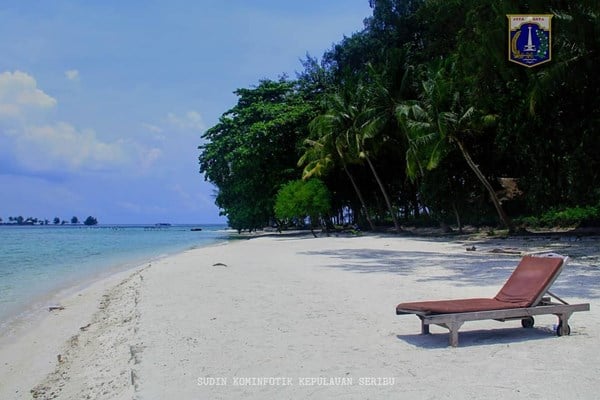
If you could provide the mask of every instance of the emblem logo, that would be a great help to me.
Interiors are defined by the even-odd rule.
[[[551,14],[535,15],[512,15],[507,15],[509,20],[508,27],[508,39],[509,61],[528,67],[533,67],[547,62],[551,60]]]

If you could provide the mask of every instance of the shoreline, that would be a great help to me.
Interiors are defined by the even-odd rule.
[[[7,302],[8,306],[0,314],[0,338],[7,335],[13,330],[13,326],[25,323],[32,319],[39,319],[49,306],[60,305],[60,299],[119,272],[132,270],[145,263],[152,262],[192,249],[221,242],[227,241],[227,230],[222,229],[213,231],[206,231],[217,233],[223,236],[205,242],[192,242],[181,245],[175,244],[170,244],[163,249],[134,249],[129,253],[121,252],[117,255],[107,254],[101,258],[94,254],[94,259],[79,270],[73,267],[67,276],[61,269],[68,264],[61,259],[46,261],[44,267],[49,271],[53,270],[45,265],[58,264],[60,269],[60,278],[40,287],[38,291],[32,291],[22,290],[16,300]],[[146,225],[105,225],[92,227],[78,226],[69,226],[68,229],[83,229],[90,230],[106,229],[110,230],[136,228],[142,228]],[[63,226],[34,226],[33,229],[63,229]],[[39,281],[39,278],[33,276],[26,278]],[[20,226],[21,229],[30,229],[30,226]]]
[[[93,398],[215,398],[260,398],[303,397],[313,392],[355,398],[388,398],[411,379],[424,382],[419,367],[431,369],[448,383],[451,373],[440,368],[455,356],[492,370],[496,367],[488,362],[490,354],[508,353],[506,363],[526,349],[526,354],[544,365],[549,354],[588,354],[599,347],[598,289],[587,285],[600,279],[590,265],[598,266],[600,251],[594,240],[562,241],[539,239],[464,239],[387,236],[334,237],[313,239],[309,236],[293,237],[284,235],[232,240],[180,252],[101,279],[60,300],[66,309],[50,313],[11,342],[0,338],[0,373],[5,383],[0,383],[0,398],[17,399],[35,397],[81,398],[85,392]],[[562,272],[566,281],[558,284],[568,300],[582,299],[593,304],[591,312],[574,315],[572,337],[556,338],[548,333],[553,321],[542,321],[529,337],[495,322],[482,322],[466,328],[460,349],[446,349],[447,337],[442,329],[427,339],[418,335],[418,320],[393,316],[393,307],[401,301],[446,297],[450,298],[492,295],[520,257],[514,250],[531,252],[548,251],[573,253],[572,268]],[[261,386],[232,385],[234,378],[287,377],[298,383],[298,378],[354,377],[352,386],[321,385]],[[582,371],[563,371],[579,381],[579,393],[590,393],[591,377],[600,373],[597,363],[580,377]],[[357,385],[361,377],[395,378],[393,386]],[[208,378],[227,378],[225,387],[199,384],[213,381]],[[508,393],[496,389],[489,398],[501,398]],[[469,397],[473,388],[467,381],[462,393]],[[571,362],[583,363],[600,361],[589,357]],[[478,270],[477,263],[491,266],[484,271]],[[465,251],[473,245],[476,251]]]
[[[59,350],[69,338],[76,334],[79,329],[86,325],[85,321],[93,317],[105,293],[126,281],[140,271],[162,260],[200,248],[221,245],[229,240],[225,238],[206,245],[192,245],[182,250],[144,258],[139,256],[134,259],[111,265],[86,276],[70,279],[51,291],[39,295],[21,307],[0,324],[0,360],[0,375],[3,379],[12,380],[15,393],[6,390],[6,385],[0,380],[0,398],[24,398],[31,395],[29,391],[34,383],[40,381],[51,372],[52,365],[57,361]],[[36,358],[33,363],[23,359],[26,354]],[[64,307],[64,309],[49,310],[50,307]]]
[[[68,279],[50,290],[50,291],[38,294],[25,304],[19,306],[0,323],[0,339],[13,336],[20,326],[29,326],[44,318],[47,313],[51,312],[49,307],[59,307],[63,305],[64,299],[68,299],[86,290],[87,288],[105,280],[109,280],[114,276],[136,270],[144,264],[168,257],[176,253],[149,258],[145,260],[130,261],[116,264],[111,264],[105,268],[82,277],[76,277]]]
[[[50,311],[49,307],[62,306],[65,300],[85,292],[88,288],[106,281],[111,281],[113,277],[134,272],[148,264],[183,253],[200,248],[220,245],[226,243],[230,240],[226,235],[223,239],[217,240],[213,243],[189,246],[180,250],[168,251],[162,254],[144,257],[139,255],[131,259],[116,263],[111,263],[106,267],[83,276],[70,278],[49,291],[37,295],[25,304],[16,307],[14,312],[8,315],[5,320],[0,322],[0,345],[2,340],[10,339],[21,326],[30,326],[45,318]],[[222,232],[227,233],[224,229]]]
[[[0,339],[0,352],[3,362],[0,366],[0,374],[11,386],[10,388],[0,385],[0,397],[20,399],[31,395],[30,390],[53,369],[64,343],[86,324],[97,308],[99,300],[104,292],[128,278],[133,271],[129,270],[116,273],[90,283],[78,290],[72,288],[72,293],[61,296],[60,292],[54,294],[54,298],[65,308],[61,310],[51,311],[47,309],[41,309],[31,318],[14,321],[15,325],[9,328]],[[139,270],[144,266],[133,267],[133,270]]]

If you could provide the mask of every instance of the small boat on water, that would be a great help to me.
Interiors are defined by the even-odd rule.
[[[202,228],[192,228],[189,230],[194,231],[202,231]]]

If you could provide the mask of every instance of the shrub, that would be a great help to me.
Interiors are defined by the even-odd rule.
[[[600,226],[600,205],[595,206],[579,206],[567,208],[561,210],[557,209],[552,209],[539,216],[531,216],[521,218],[520,221],[524,226],[537,227],[581,227]]]

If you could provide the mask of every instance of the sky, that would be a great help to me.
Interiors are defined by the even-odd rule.
[[[362,29],[364,19],[371,15],[368,0],[162,0],[45,1],[41,0],[0,0],[0,217],[6,222],[11,215],[51,220],[94,217],[102,224],[129,223],[226,223],[214,203],[215,188],[199,173],[198,157],[201,135],[238,101],[233,90],[253,87],[262,79],[276,79],[284,73],[293,78],[302,68],[300,61],[308,54],[318,58],[334,44]]]

